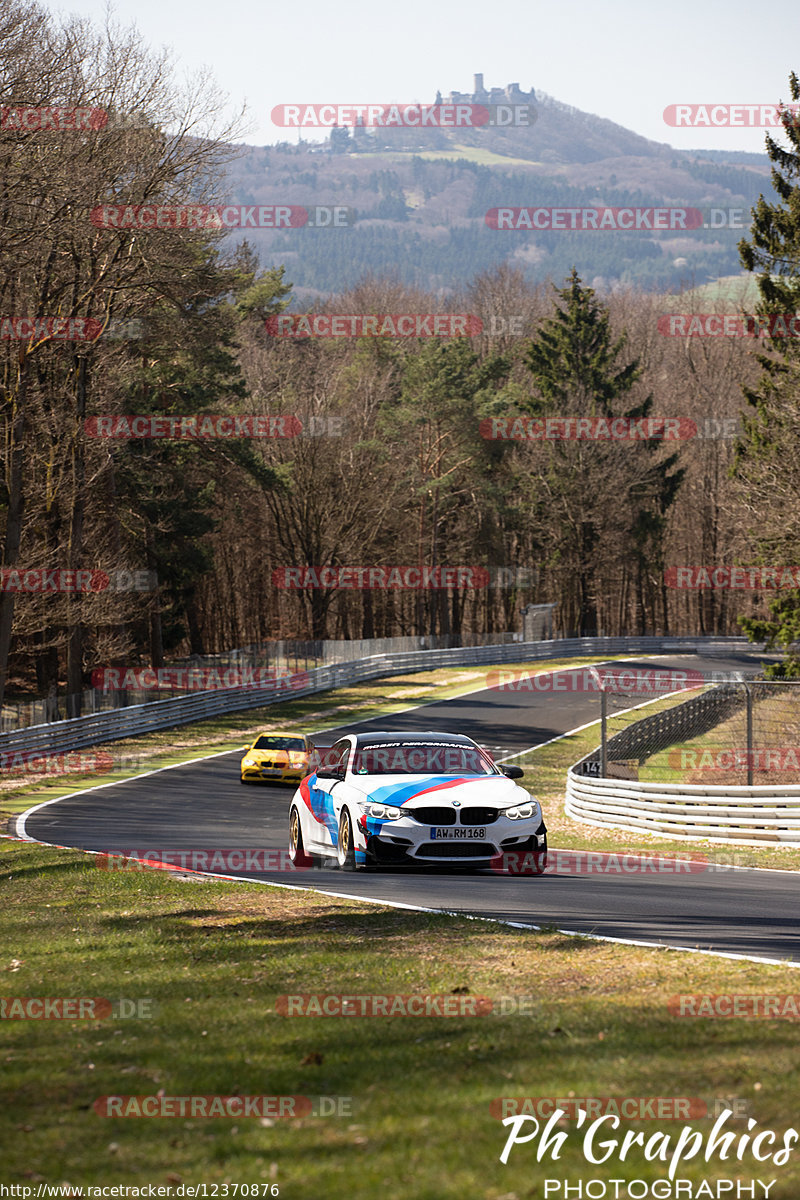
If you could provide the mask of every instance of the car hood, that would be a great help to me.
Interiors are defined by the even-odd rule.
[[[528,801],[530,793],[505,776],[440,776],[422,775],[418,776],[375,775],[366,777],[351,776],[349,782],[367,800],[397,807],[416,802],[448,804],[457,801],[461,807],[495,805],[503,807]]]

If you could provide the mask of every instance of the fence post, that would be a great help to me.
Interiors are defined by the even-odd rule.
[[[751,688],[749,684],[744,683],[746,694],[746,729],[747,751],[747,786],[752,786],[753,782],[753,704]]]
[[[601,777],[607,778],[607,696],[605,688],[601,686],[600,696],[601,704]]]

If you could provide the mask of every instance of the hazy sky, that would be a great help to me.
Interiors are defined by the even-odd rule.
[[[788,99],[788,72],[800,67],[800,9],[788,4],[760,8],[748,0],[729,0],[723,5],[684,0],[658,5],[649,0],[548,0],[502,0],[493,4],[471,0],[436,5],[428,0],[405,0],[391,9],[386,3],[319,0],[231,0],[115,0],[112,11],[123,25],[135,24],[153,48],[172,47],[178,75],[207,65],[235,108],[247,101],[252,128],[243,140],[258,145],[288,137],[269,120],[272,107],[282,103],[431,102],[437,89],[471,91],[474,72],[483,72],[486,87],[516,82],[526,91],[532,87],[578,108],[612,120],[644,136],[682,148],[764,150],[763,128],[675,129],[663,122],[664,107],[673,103],[766,104]],[[49,5],[53,11],[103,18],[106,0],[69,0]],[[308,140],[325,135],[308,131]]]

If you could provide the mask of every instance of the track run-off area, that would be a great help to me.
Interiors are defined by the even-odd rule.
[[[468,873],[450,868],[389,868],[346,874],[334,869],[223,872],[225,876],[304,889],[389,905],[466,914],[533,928],[549,927],[586,936],[770,961],[800,960],[800,873],[759,869],[647,871],[613,874],[561,871],[557,867],[540,876],[515,876],[485,871]],[[256,850],[276,852],[265,861],[283,866],[288,840],[288,808],[295,787],[270,784],[242,786],[239,780],[240,751],[218,754],[45,802],[18,816],[14,825],[17,836],[47,844],[103,853],[165,854],[177,851]],[[398,714],[326,729],[317,742],[327,746],[343,733],[373,730],[455,732],[490,747],[497,760],[543,744],[599,719],[597,693],[528,691],[514,692],[485,689],[453,699],[427,703]],[[756,654],[698,655],[623,660],[624,668],[758,672],[761,660]],[[527,770],[521,783],[536,795],[536,771]],[[702,851],[687,843],[685,858],[702,858]],[[652,856],[659,856],[659,839],[653,839]]]

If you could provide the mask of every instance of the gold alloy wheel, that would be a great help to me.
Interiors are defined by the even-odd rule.
[[[290,818],[290,858],[293,862],[302,851],[302,837],[299,814],[297,808],[293,806]]]
[[[340,869],[350,871],[356,871],[356,866],[351,821],[348,810],[344,809],[340,818],[339,833],[337,843],[337,858]]]

